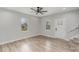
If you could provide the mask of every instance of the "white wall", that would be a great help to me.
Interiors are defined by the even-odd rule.
[[[59,15],[51,15],[51,16],[44,17],[41,19],[41,23],[42,23],[41,28],[43,29],[41,31],[42,31],[42,35],[49,36],[49,37],[56,37],[56,38],[65,38],[65,25],[64,24],[65,24],[64,22],[65,22],[63,17]],[[51,30],[48,31],[47,32],[45,27],[46,27],[46,21],[50,21],[51,24]],[[59,21],[62,21],[64,23],[61,27],[60,26],[59,27],[57,23],[59,23]],[[57,28],[57,31],[56,31],[56,28]],[[63,20],[63,21],[62,20]],[[61,29],[61,30],[60,30]],[[58,30],[59,30],[59,31]]]
[[[77,11],[78,10],[74,11],[63,13],[52,15],[44,17],[43,17],[41,21],[42,25],[41,24],[42,31],[42,35],[43,35],[51,37],[64,38],[65,40],[69,40],[70,38],[79,34],[79,29],[72,32],[69,32],[79,25],[79,10]],[[45,27],[45,23],[47,20],[51,20],[51,27],[52,27],[50,31],[46,31]],[[56,25],[58,24],[55,22],[60,22],[62,19],[63,25],[62,26]],[[58,30],[56,32],[55,29],[57,26]]]
[[[66,29],[64,30],[66,30],[66,34],[67,38],[70,38],[75,36],[79,34],[79,29],[74,30],[79,24],[79,10],[77,11],[70,12],[65,14],[64,16],[66,20],[66,24],[64,25],[66,25]],[[72,31],[73,30],[75,31]]]
[[[26,37],[26,38],[31,36],[35,36],[39,34],[39,26],[38,28],[39,24],[39,21],[37,17],[35,17],[27,15],[23,15],[23,14],[10,11],[2,9],[0,9],[0,43],[9,42],[10,41],[14,41],[20,39],[24,37]],[[22,32],[21,29],[21,17],[26,17],[28,25],[28,29],[29,28],[27,32]]]

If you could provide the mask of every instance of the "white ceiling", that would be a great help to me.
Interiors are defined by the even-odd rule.
[[[32,10],[29,8],[37,8],[35,7],[5,7],[5,8],[13,11],[20,12],[22,13],[31,15],[40,17],[49,15],[57,13],[65,12],[73,10],[79,9],[78,7],[43,7],[43,10],[47,10],[49,12],[45,12],[42,16],[41,14],[36,15],[36,13]]]

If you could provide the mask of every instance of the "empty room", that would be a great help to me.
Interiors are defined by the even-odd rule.
[[[79,8],[77,7],[0,7],[0,52],[79,52]]]

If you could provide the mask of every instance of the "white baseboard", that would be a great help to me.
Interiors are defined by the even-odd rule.
[[[70,39],[77,38],[79,38],[79,34],[76,35],[72,37],[70,37]]]
[[[40,34],[35,34],[37,35],[30,35],[25,37],[21,37],[17,39],[13,40],[15,39],[3,42],[0,43],[0,45],[6,44],[9,43],[20,40],[27,38],[34,37],[34,36],[38,36]]]
[[[67,41],[70,41],[66,38],[65,38],[61,37],[63,38],[54,36],[42,34],[40,35],[46,36],[52,38],[56,38],[63,39]]]

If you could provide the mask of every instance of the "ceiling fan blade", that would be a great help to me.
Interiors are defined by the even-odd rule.
[[[43,13],[41,12],[39,13],[43,15]]]
[[[40,11],[41,10],[44,8],[40,7]]]
[[[46,11],[40,11],[43,12],[48,12]]]
[[[31,8],[31,10],[35,11],[36,13],[37,11],[35,9]]]

